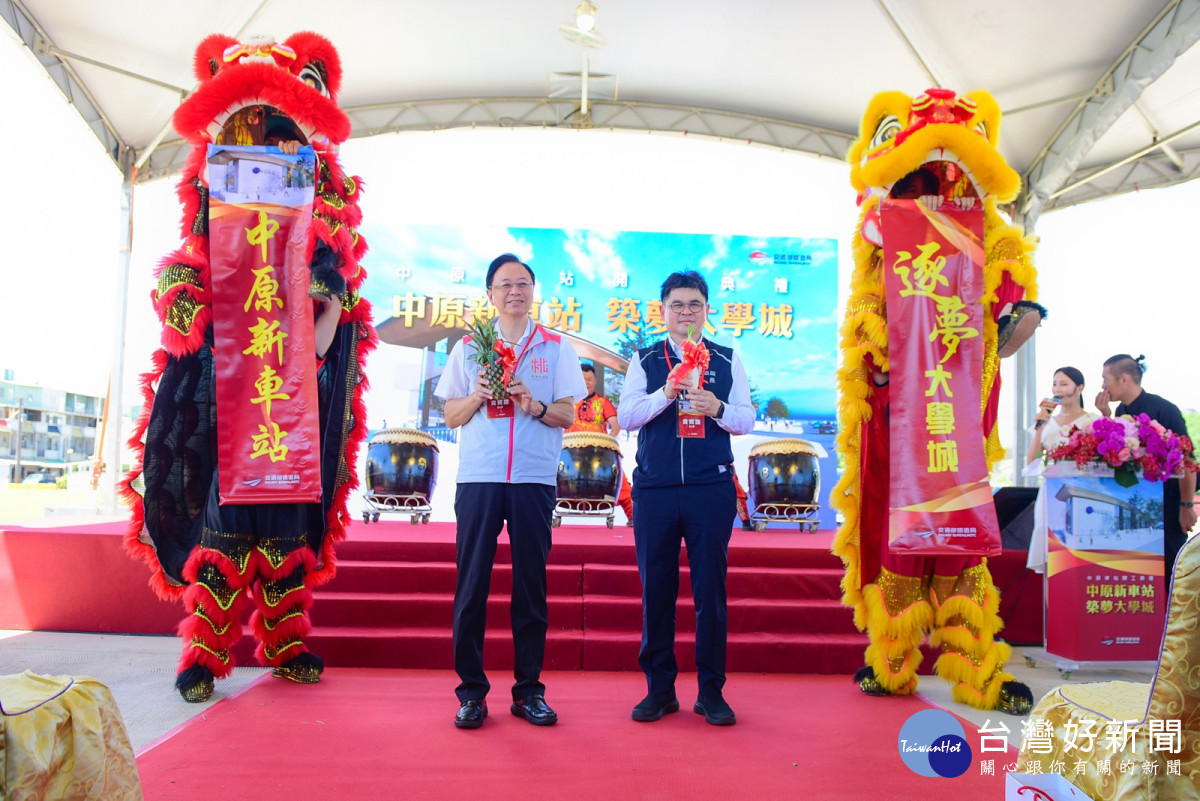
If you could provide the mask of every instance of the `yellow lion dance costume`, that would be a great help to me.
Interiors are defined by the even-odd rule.
[[[856,627],[867,632],[866,666],[854,676],[863,691],[872,695],[911,694],[916,688],[923,639],[930,632],[932,645],[942,648],[934,669],[953,686],[953,699],[980,708],[1024,715],[1032,705],[1030,690],[1002,669],[1012,651],[994,638],[1003,624],[998,615],[999,597],[983,557],[903,557],[888,553],[889,464],[888,391],[890,364],[880,211],[880,198],[917,198],[934,209],[949,203],[967,209],[981,205],[984,213],[984,359],[980,392],[983,437],[988,470],[1003,453],[996,430],[999,359],[1016,351],[1037,326],[1044,311],[1037,304],[1031,242],[1000,217],[995,205],[1015,198],[1021,181],[997,150],[1000,113],[995,100],[984,91],[960,97],[948,90],[932,89],[914,99],[896,91],[879,94],[870,103],[847,157],[861,210],[860,225],[853,238],[854,274],[840,341],[844,361],[839,371],[839,449],[845,458],[845,470],[832,495],[832,503],[845,517],[832,548],[846,565],[842,602],[854,608]]]

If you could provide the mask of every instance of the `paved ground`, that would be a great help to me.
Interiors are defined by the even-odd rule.
[[[0,676],[29,670],[52,675],[88,675],[96,678],[110,688],[123,716],[135,752],[140,751],[223,698],[235,694],[267,671],[262,668],[236,668],[232,677],[218,683],[213,698],[205,704],[187,704],[172,688],[180,644],[175,637],[11,631],[0,630]],[[951,701],[949,685],[934,676],[922,676],[919,691],[931,702],[950,710],[981,728],[990,719],[992,729],[1001,720],[1010,728],[1009,743],[1019,747],[1022,718],[979,711]],[[1035,667],[1028,666],[1023,656],[1027,649],[1017,647],[1008,670],[1031,687],[1035,700],[1065,681],[1057,668],[1040,658]],[[1073,670],[1069,683],[1115,680],[1150,682],[1154,671],[1143,669]],[[455,683],[453,674],[447,670],[447,688]],[[730,678],[732,688],[737,676]]]

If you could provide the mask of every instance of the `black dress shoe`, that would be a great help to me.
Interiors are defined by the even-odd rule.
[[[557,721],[557,713],[547,705],[543,696],[539,695],[531,695],[520,701],[514,701],[510,708],[513,715],[519,717],[523,717],[530,723],[537,726],[547,726],[554,725]]]
[[[641,722],[647,722],[656,721],[662,718],[664,714],[677,712],[680,708],[676,694],[672,691],[664,693],[650,693],[632,709],[632,719]]]
[[[732,709],[724,699],[720,692],[703,694],[699,697],[694,706],[694,713],[703,715],[709,724],[721,726],[733,725],[736,721],[736,717]]]
[[[459,728],[466,729],[480,728],[488,713],[486,700],[467,700],[462,702],[454,720],[454,725]]]

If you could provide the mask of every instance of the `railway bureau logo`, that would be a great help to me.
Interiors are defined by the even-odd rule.
[[[927,777],[955,778],[963,774],[970,766],[972,759],[972,751],[965,739],[964,730],[959,720],[949,713],[938,709],[926,709],[911,715],[902,726],[898,738],[898,751],[905,765],[916,774]]]

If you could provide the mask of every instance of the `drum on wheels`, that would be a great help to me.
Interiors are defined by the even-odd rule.
[[[622,479],[621,454],[617,440],[608,434],[596,432],[569,432],[563,435],[562,449],[557,471],[556,503],[552,520],[553,527],[560,525],[562,518],[568,516],[605,516],[608,528],[613,528],[615,504],[620,492]]]
[[[366,490],[364,498],[368,506],[363,512],[364,522],[379,522],[380,512],[395,512],[409,515],[411,523],[429,523],[431,510],[430,502],[437,482],[438,452],[437,441],[432,435],[418,429],[388,428],[375,432],[368,444],[366,466]]]
[[[749,456],[748,504],[751,519],[758,531],[765,531],[768,522],[797,522],[801,530],[807,527],[810,532],[817,531],[819,507],[818,501],[820,485],[818,452],[812,444],[805,440],[794,438],[781,438],[762,441],[753,447]]]

